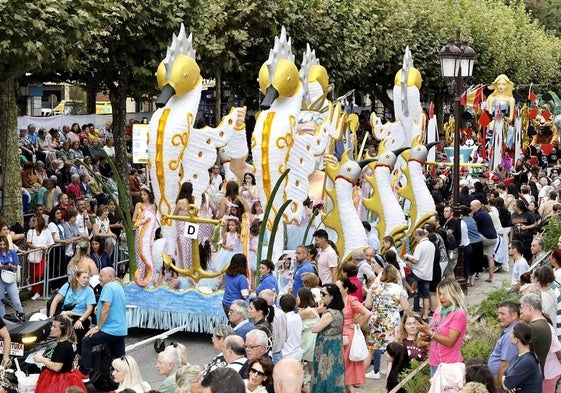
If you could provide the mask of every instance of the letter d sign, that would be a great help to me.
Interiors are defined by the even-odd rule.
[[[185,224],[183,236],[192,239],[197,239],[198,237],[199,226],[198,224],[186,222]]]

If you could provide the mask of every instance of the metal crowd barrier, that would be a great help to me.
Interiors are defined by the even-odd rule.
[[[31,290],[34,285],[42,285],[41,298],[48,298],[52,293],[60,288],[68,280],[67,271],[67,263],[65,253],[66,244],[55,244],[44,251],[40,249],[34,249],[18,252],[18,258],[20,267],[17,281],[19,290],[27,289]],[[118,242],[111,257],[112,266],[118,273],[120,265],[127,266],[129,259],[129,255],[126,242]],[[29,259],[34,259],[33,255],[41,254],[44,259],[43,277],[38,282],[32,282],[31,271],[30,267],[32,263]]]

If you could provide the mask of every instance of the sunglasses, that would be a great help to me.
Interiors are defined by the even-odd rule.
[[[254,368],[250,368],[249,371],[249,373],[253,373],[261,377],[265,377],[266,375],[265,373]]]
[[[126,362],[127,365],[130,369],[130,365],[127,358],[125,357],[127,356],[123,356],[119,359],[122,361]],[[110,369],[111,372],[116,371],[115,367],[111,366]],[[121,370],[116,370],[118,371],[119,371]]]
[[[246,345],[245,348],[246,350],[250,350],[250,349],[252,350],[258,347],[263,346],[261,345]]]
[[[321,295],[323,296],[327,296],[330,294],[326,292],[321,292]]]

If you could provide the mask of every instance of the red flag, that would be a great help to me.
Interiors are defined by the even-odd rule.
[[[471,106],[476,112],[478,108],[481,101],[485,101],[486,97],[483,93],[483,91],[487,85],[481,84],[474,86],[470,86],[462,95],[460,99],[460,104],[464,106]]]
[[[538,113],[538,109],[536,108],[532,108],[530,111],[529,115],[529,119],[533,120],[534,119],[535,119]]]
[[[479,119],[479,124],[484,128],[486,128],[489,124],[491,120],[487,111],[483,111]]]
[[[544,110],[546,111],[543,111],[541,115],[542,115],[543,118],[547,121],[549,121],[551,117],[551,112],[548,110]]]

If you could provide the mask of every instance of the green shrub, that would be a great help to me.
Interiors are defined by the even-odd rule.
[[[517,302],[519,301],[519,295],[516,293],[510,292],[507,287],[503,286],[502,288],[491,290],[487,292],[487,298],[477,305],[470,307],[469,314],[473,317],[479,316],[481,318],[485,318],[490,326],[498,326],[497,315],[498,317],[498,308],[500,303],[506,300],[511,300]]]
[[[557,215],[549,219],[544,227],[542,235],[544,242],[544,250],[552,250],[557,248],[558,240],[559,236],[561,236],[561,219]]]
[[[464,357],[464,361],[474,358],[488,359],[500,335],[500,329],[497,324],[489,324],[487,319],[481,319],[470,324],[466,333],[461,349],[462,356]]]
[[[420,371],[415,374],[412,379],[407,382],[403,386],[407,393],[419,393],[428,392],[430,385],[430,365],[427,365]],[[413,370],[419,367],[422,362],[415,359],[411,361],[411,368],[402,372],[400,375],[400,380],[404,378]]]

